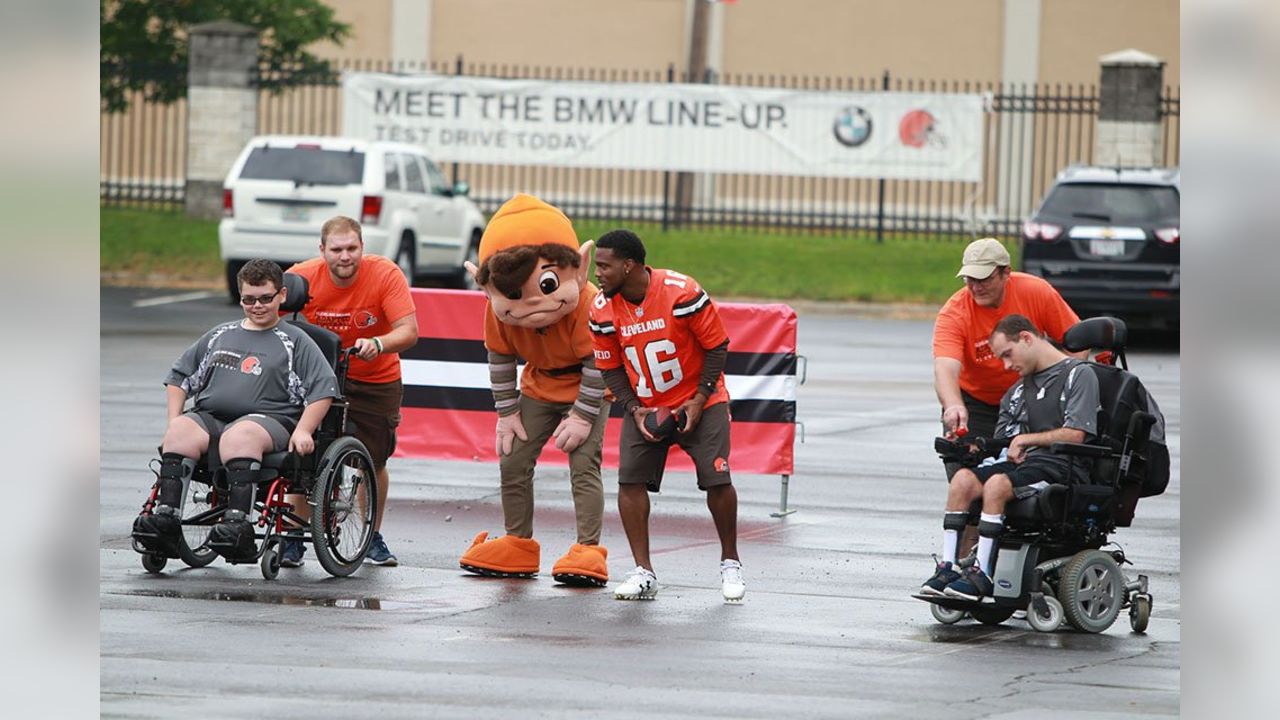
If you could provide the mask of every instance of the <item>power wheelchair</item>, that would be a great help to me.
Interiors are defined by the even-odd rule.
[[[362,442],[350,434],[344,388],[352,349],[341,349],[337,334],[307,322],[298,314],[310,299],[307,279],[290,273],[284,274],[287,299],[280,310],[293,313],[289,321],[313,339],[336,372],[338,395],[315,433],[315,449],[307,456],[285,451],[267,454],[262,461],[254,504],[257,514],[254,538],[259,541],[256,556],[230,564],[258,562],[264,579],[275,579],[280,568],[280,554],[284,537],[311,542],[322,567],[333,576],[348,576],[360,566],[370,546],[378,502],[377,477],[371,457]],[[178,558],[193,569],[209,565],[218,555],[205,544],[209,529],[225,515],[231,490],[218,454],[218,437],[210,437],[210,447],[183,486],[179,514],[182,526],[176,549]],[[132,548],[141,555],[142,566],[150,573],[161,573],[170,556],[147,549],[134,532]],[[156,506],[160,484],[159,458],[148,465],[156,478],[141,513],[150,514]],[[310,520],[303,519],[286,496],[304,493],[310,508]]]
[[[1127,608],[1132,632],[1143,633],[1148,625],[1153,601],[1145,574],[1129,580],[1120,568],[1128,562],[1122,548],[1106,549],[1109,534],[1132,523],[1138,498],[1163,493],[1169,478],[1169,459],[1160,410],[1135,375],[1129,373],[1124,353],[1128,330],[1122,320],[1099,316],[1078,323],[1066,332],[1063,344],[1068,351],[1100,350],[1107,360],[1090,362],[1098,379],[1101,405],[1096,443],[1054,443],[1049,451],[1092,463],[1088,484],[1046,484],[1033,495],[1012,501],[1005,507],[1005,530],[997,545],[992,596],[976,601],[946,596],[916,594],[912,596],[930,602],[933,616],[939,623],[954,624],[967,615],[984,624],[999,625],[1019,610],[1026,610],[1028,624],[1037,631],[1052,632],[1065,623],[1083,632],[1104,633]],[[955,444],[939,437],[934,447],[944,459],[974,466],[983,456],[997,454],[1001,443],[980,439],[965,439]],[[961,561],[962,566],[972,562],[972,557]]]

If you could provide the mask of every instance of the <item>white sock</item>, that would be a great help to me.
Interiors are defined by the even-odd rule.
[[[984,536],[980,536],[978,541],[977,550],[977,559],[979,567],[990,577],[993,575],[993,557],[995,546],[995,538]],[[986,522],[1003,524],[1004,516],[982,513],[980,519],[982,522]]]
[[[943,562],[949,562],[954,565],[957,561],[957,553],[959,533],[956,530],[944,529],[944,533],[941,558]]]

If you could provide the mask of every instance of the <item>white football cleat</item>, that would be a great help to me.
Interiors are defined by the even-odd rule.
[[[638,565],[625,580],[614,588],[615,600],[655,600],[658,589],[658,585],[655,574],[651,571]]]
[[[741,564],[738,560],[724,559],[721,564],[722,594],[726,603],[736,604],[741,603],[745,595],[746,589],[745,581],[743,577]]]

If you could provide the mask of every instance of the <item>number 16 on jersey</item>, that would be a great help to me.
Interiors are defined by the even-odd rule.
[[[659,393],[664,393],[678,385],[684,377],[677,353],[677,349],[674,343],[667,339],[650,341],[643,348],[643,362],[637,347],[629,345],[624,348],[624,353],[638,379],[636,389],[637,397],[650,398],[654,396],[654,389]]]

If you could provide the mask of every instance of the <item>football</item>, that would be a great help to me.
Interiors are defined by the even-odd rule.
[[[653,412],[644,416],[644,428],[657,439],[666,439],[673,435],[677,430],[682,420],[681,416],[664,407],[659,407]]]

